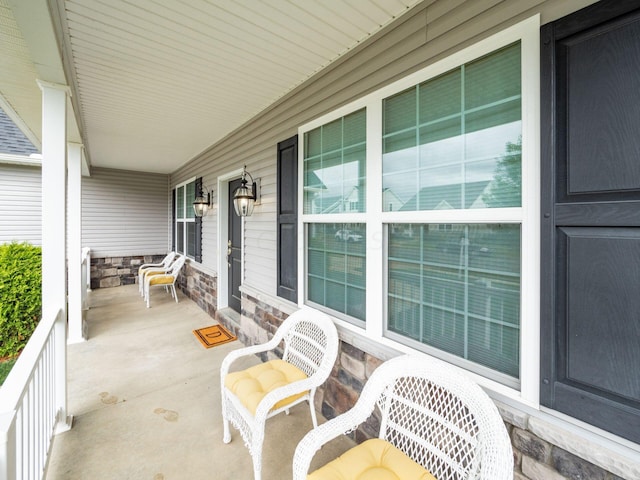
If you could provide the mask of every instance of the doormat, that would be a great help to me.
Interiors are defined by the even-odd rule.
[[[232,334],[221,325],[214,325],[195,330],[193,332],[205,348],[209,348],[236,340],[238,338]]]

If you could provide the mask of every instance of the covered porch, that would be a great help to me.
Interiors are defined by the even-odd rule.
[[[554,247],[566,240],[556,209],[554,184],[569,183],[552,152],[565,150],[550,127],[562,116],[569,90],[553,90],[557,51],[567,38],[615,21],[631,29],[626,42],[637,53],[638,4],[608,0],[505,0],[360,0],[347,2],[303,1],[171,1],[0,0],[0,29],[7,46],[0,55],[0,106],[40,152],[39,167],[43,261],[43,326],[0,399],[0,480],[54,478],[252,478],[250,457],[236,434],[231,445],[223,445],[219,412],[218,372],[224,353],[243,344],[263,343],[278,322],[304,305],[331,313],[340,333],[339,361],[316,410],[329,419],[350,408],[378,363],[407,351],[446,361],[477,381],[495,399],[511,436],[515,458],[514,480],[594,478],[599,480],[640,479],[640,436],[634,426],[640,416],[638,364],[637,269],[618,275],[640,251],[640,192],[634,155],[623,157],[633,175],[619,175],[620,199],[630,215],[606,215],[610,192],[602,209],[609,244],[601,246],[597,225],[570,227],[583,248],[578,263]],[[178,305],[157,293],[147,310],[133,285],[140,263],[175,250],[187,257]],[[292,450],[311,425],[305,407],[268,425],[264,478],[289,478]],[[238,312],[224,323],[238,332],[239,342],[205,351],[191,331],[215,322],[230,308]],[[260,183],[254,216],[240,219],[231,207],[234,189],[248,170]],[[465,148],[444,172],[449,156],[419,156],[442,143],[473,145],[474,138],[488,141],[489,150]],[[87,316],[83,310],[83,247],[90,248],[97,274]],[[625,91],[636,96],[640,55],[633,64],[620,48],[619,65],[631,64]],[[609,107],[617,132],[636,132],[637,114],[625,119]],[[590,281],[560,295],[554,283],[561,276]],[[595,163],[588,176],[602,193],[612,190]],[[206,195],[208,213],[195,219],[192,200]],[[558,316],[570,295],[582,309],[573,316]],[[507,204],[496,203],[486,180],[509,194]],[[572,321],[581,342],[555,337]],[[588,44],[578,73],[616,69],[592,68]],[[626,315],[609,314],[619,298],[629,299]],[[448,103],[424,109],[425,119],[416,114],[430,96]],[[602,89],[590,87],[578,107],[591,107],[593,95]],[[612,254],[599,271],[588,270],[604,251]],[[463,87],[478,93],[478,104],[467,107]],[[568,357],[580,382],[564,376]],[[622,135],[637,152],[636,134]],[[617,95],[615,106],[637,105]],[[474,65],[487,75],[466,77]],[[519,181],[511,193],[508,171]],[[624,288],[608,291],[607,279]],[[595,190],[585,180],[583,196]],[[404,97],[423,88],[426,96]],[[438,203],[418,206],[428,196]],[[507,66],[510,76],[490,65]]]
[[[153,293],[153,308],[147,309],[139,296],[136,284],[120,287],[94,290],[90,295],[90,308],[87,321],[91,340],[68,346],[68,381],[69,407],[74,413],[74,428],[55,437],[46,476],[47,480],[136,478],[143,479],[236,479],[253,478],[251,458],[238,433],[232,429],[232,443],[223,444],[220,408],[219,367],[226,353],[243,345],[237,341],[205,350],[191,331],[216,323],[211,317],[179,291],[179,304],[161,290]],[[289,416],[280,415],[267,422],[263,472],[264,478],[290,478],[293,453],[298,442],[312,426],[306,403],[294,407]],[[346,437],[329,445],[317,455],[316,461],[324,463],[349,446],[352,442]]]

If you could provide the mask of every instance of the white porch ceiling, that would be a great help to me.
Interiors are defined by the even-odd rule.
[[[69,60],[67,68],[85,144],[91,164],[95,166],[155,172],[170,173],[244,123],[301,83],[422,0],[49,0],[61,50]],[[34,85],[28,81],[41,71],[24,57],[35,41],[28,31],[38,16],[27,16],[29,5],[43,4],[42,0],[0,0],[0,13],[10,19],[0,21],[2,48],[0,60],[21,75],[12,83],[0,73],[0,94],[35,135],[39,136],[34,101],[39,107],[39,98],[33,99]],[[21,55],[18,60],[8,63],[12,53]],[[17,92],[16,80],[26,91]],[[13,12],[17,21],[9,28]]]

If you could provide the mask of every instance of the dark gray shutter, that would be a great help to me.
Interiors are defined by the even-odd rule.
[[[202,261],[202,217],[195,216],[195,251],[194,255],[195,261],[201,263]],[[195,181],[195,195],[198,196],[202,190],[203,181],[202,177],[198,177]],[[187,202],[186,208],[193,208],[192,203],[195,198]]]
[[[172,229],[171,246],[171,250],[174,251],[176,250],[176,193],[176,189],[172,189],[172,211],[171,215],[172,221]]]
[[[297,135],[277,144],[277,229],[278,267],[277,276],[278,282],[277,295],[297,303],[297,277],[298,273],[297,264],[297,188],[298,182],[297,155]]]
[[[541,404],[638,443],[640,438],[640,294],[640,152],[640,9],[637,1],[604,0],[541,28],[542,85],[541,100],[542,237],[541,264]]]

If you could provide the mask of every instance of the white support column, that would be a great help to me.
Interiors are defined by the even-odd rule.
[[[66,163],[67,157],[66,118],[67,98],[69,91],[67,86],[38,81],[42,94],[42,295],[43,315],[53,316],[60,308],[66,320],[67,285],[66,276]],[[66,349],[67,321],[56,322],[55,335],[57,340],[55,361],[56,367],[56,409],[58,413],[57,431],[63,431],[71,427],[71,418],[67,413],[67,354]]]
[[[68,143],[68,185],[67,202],[68,280],[68,316],[69,322],[68,343],[78,343],[86,340],[86,331],[84,318],[83,299],[82,289],[87,287],[82,282],[83,275],[82,268],[81,208],[81,175],[83,150],[81,144]]]

